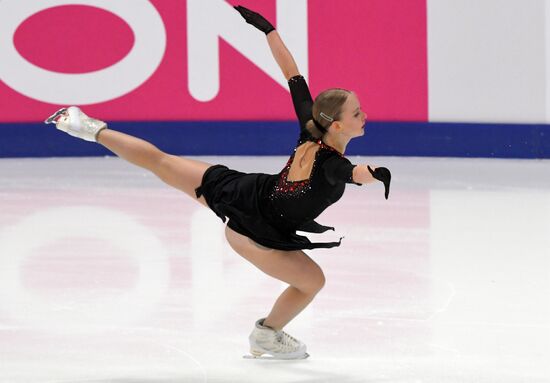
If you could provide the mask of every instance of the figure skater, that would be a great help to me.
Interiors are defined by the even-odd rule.
[[[314,221],[326,208],[340,199],[347,183],[366,184],[379,180],[384,183],[386,200],[388,197],[391,175],[387,168],[353,164],[343,156],[347,145],[353,138],[363,136],[366,118],[355,93],[341,88],[328,89],[319,94],[313,103],[306,81],[301,75],[293,58],[273,26],[261,15],[241,6],[234,7],[248,23],[265,33],[272,53],[288,82],[294,107],[301,127],[298,143],[280,174],[248,174],[229,169],[222,165],[214,165],[165,153],[146,141],[111,129],[102,121],[88,117],[76,106],[61,109],[47,119],[45,123],[55,123],[58,129],[85,140],[99,143],[120,157],[157,175],[162,181],[182,191],[213,211],[224,222],[228,219],[224,234],[232,249],[265,273],[288,284],[288,288],[277,299],[270,313],[257,321],[249,338],[251,357],[260,357],[265,354],[276,359],[300,359],[308,357],[305,344],[281,330],[308,305],[325,284],[324,272],[303,250],[338,246],[342,242],[311,242],[308,238],[296,234],[297,230],[313,233],[321,233],[332,228],[320,225]]]

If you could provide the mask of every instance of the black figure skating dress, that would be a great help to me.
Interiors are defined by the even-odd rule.
[[[344,192],[346,183],[353,183],[352,176],[354,165],[335,149],[314,138],[306,128],[307,121],[312,119],[312,109],[313,101],[305,79],[300,75],[289,79],[289,85],[293,102],[301,127],[300,136],[296,147],[307,141],[315,142],[320,146],[315,156],[312,170],[308,179],[297,181],[288,181],[287,177],[295,154],[291,155],[286,165],[279,174],[245,173],[229,169],[222,165],[214,165],[205,172],[201,185],[196,191],[197,198],[203,195],[208,205],[224,222],[229,219],[227,225],[237,232],[250,238],[259,244],[269,248],[284,250],[327,248],[338,246],[340,242],[312,242],[304,236],[296,234],[296,230],[313,233],[321,233],[335,228],[320,225],[314,221],[326,208],[340,199]]]

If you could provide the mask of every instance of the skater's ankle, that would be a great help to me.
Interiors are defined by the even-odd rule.
[[[102,133],[103,133],[108,129],[102,129],[97,133],[96,138],[96,142],[100,143],[101,145],[101,141]]]
[[[277,326],[273,324],[266,319],[264,319],[263,323],[261,322],[260,324],[265,327],[267,327],[276,331],[278,331],[282,329],[282,327]]]

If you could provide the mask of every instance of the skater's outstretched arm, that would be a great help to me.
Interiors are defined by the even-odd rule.
[[[295,76],[300,74],[296,63],[292,55],[271,23],[264,18],[263,16],[244,7],[240,6],[235,7],[247,22],[266,34],[267,40],[273,56],[281,69],[283,74],[287,80]]]
[[[293,77],[300,74],[296,63],[295,62],[293,57],[282,40],[280,36],[276,30],[275,30],[267,35],[267,40],[272,53],[274,57],[282,71],[287,81],[288,80]]]

